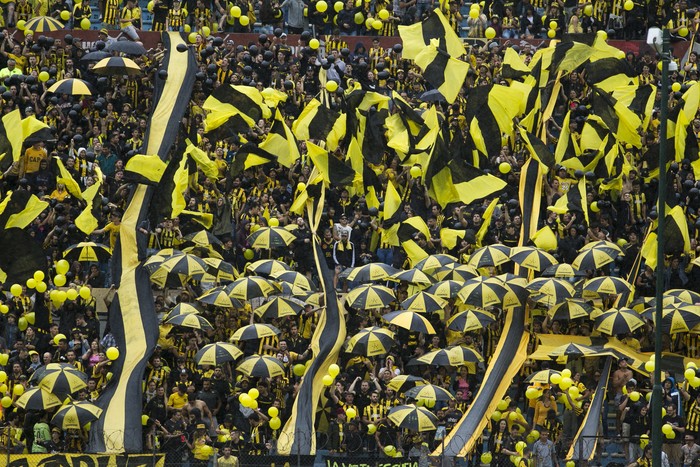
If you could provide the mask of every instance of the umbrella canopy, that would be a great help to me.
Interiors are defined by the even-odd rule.
[[[623,249],[615,243],[605,240],[600,240],[592,242],[585,244],[578,251],[581,252],[591,249],[604,249],[617,251],[619,253],[624,254]]]
[[[258,260],[253,263],[249,263],[246,267],[246,271],[257,275],[264,276],[270,276],[274,273],[285,272],[290,271],[290,267],[285,263],[279,260],[267,259],[263,260]]]
[[[447,350],[451,353],[458,355],[461,360],[465,362],[483,362],[484,360],[482,355],[477,351],[473,348],[461,345],[455,345],[457,346],[448,347]]]
[[[245,306],[239,300],[228,296],[228,292],[225,286],[219,286],[211,289],[197,299],[202,303],[209,304],[224,308],[242,308]]]
[[[599,351],[598,349],[588,346],[577,344],[572,343],[560,346],[551,351],[548,355],[553,358],[562,356],[575,357],[583,357],[587,356],[596,355]]]
[[[142,74],[141,68],[131,59],[124,57],[116,57],[112,56],[101,60],[92,68],[92,72],[98,75],[107,76],[121,75],[134,76],[138,76]]]
[[[495,316],[488,311],[476,308],[475,308],[462,311],[450,317],[447,323],[447,328],[456,331],[464,333],[485,328],[490,324],[496,321]]]
[[[259,276],[248,276],[246,277],[240,278],[229,284],[226,287],[230,297],[242,300],[248,300],[259,297],[267,297],[278,292],[277,288],[271,281]]]
[[[289,284],[293,290],[310,291],[315,290],[315,287],[304,274],[294,271],[289,271],[285,270],[271,273],[270,276],[274,279],[280,282]]]
[[[134,56],[138,56],[146,54],[146,49],[139,43],[125,39],[123,40],[113,41],[109,43],[105,49],[110,52],[118,52]]]
[[[323,292],[312,292],[310,293],[306,293],[298,296],[305,304],[315,306],[321,306],[322,300],[323,302],[325,296]]]
[[[224,363],[234,361],[244,354],[243,352],[233,344],[221,342],[204,345],[195,355],[195,360],[199,366],[205,365],[218,366]]]
[[[181,254],[172,256],[162,261],[150,276],[150,281],[161,287],[165,287],[172,286],[176,287],[184,285],[188,279],[196,275],[202,276],[206,273],[209,266],[199,257],[189,254]]]
[[[467,280],[463,287],[458,293],[458,297],[463,303],[478,307],[483,308],[500,304],[503,298],[508,291],[498,279],[480,277]]]
[[[391,266],[383,263],[370,263],[365,265],[347,269],[340,275],[349,281],[358,282],[384,281],[394,274],[401,271]]]
[[[579,318],[588,318],[595,308],[581,299],[573,299],[569,298],[558,304],[550,308],[547,312],[551,320],[565,320],[570,321]]]
[[[550,266],[540,273],[542,277],[569,278],[586,274],[581,272],[578,269],[574,268],[568,263],[563,263]]]
[[[412,311],[395,311],[383,315],[382,318],[387,322],[408,330],[425,334],[436,334],[435,330],[431,323],[424,317]]]
[[[55,395],[43,388],[36,387],[25,391],[16,401],[17,406],[26,410],[33,410],[37,411],[48,410],[52,408],[61,406],[61,400]]]
[[[98,51],[93,51],[83,55],[80,59],[81,62],[97,62],[111,56],[109,52],[102,50],[96,50]]]
[[[105,245],[92,242],[81,242],[67,248],[63,253],[64,258],[69,261],[92,262],[107,261],[111,256],[111,251],[109,247]]]
[[[551,306],[558,303],[562,302],[568,298],[573,298],[575,291],[574,287],[568,282],[562,279],[552,278],[537,278],[527,284],[526,288],[532,292],[537,292],[543,296],[537,298],[538,300]]]
[[[206,258],[214,258],[218,259],[223,260],[223,258],[213,245],[205,245],[207,246],[199,245],[192,245],[187,247],[182,248],[182,253],[189,253],[199,257],[203,259]]]
[[[25,26],[25,31],[30,31],[36,33],[56,31],[64,28],[64,25],[57,20],[49,16],[37,16],[26,21]]]
[[[196,329],[203,331],[210,331],[215,330],[208,320],[199,314],[190,313],[188,314],[181,314],[168,319],[164,324],[167,324]]]
[[[221,246],[222,242],[214,235],[210,231],[204,230],[194,232],[187,235],[183,238],[184,241],[194,245],[205,246],[216,245]],[[124,60],[132,61],[128,59]]]
[[[245,359],[237,366],[237,370],[250,377],[254,377],[273,378],[279,376],[284,376],[285,372],[284,366],[282,362],[276,358],[268,356],[263,356],[255,355]]]
[[[449,392],[441,387],[431,384],[413,387],[405,392],[405,396],[417,400],[430,401],[434,402],[441,401],[447,401],[455,399]]]
[[[73,394],[83,388],[87,387],[87,375],[68,364],[54,364],[48,365],[38,381],[38,386],[48,391],[56,394],[65,395]]]
[[[419,407],[412,405],[401,405],[393,408],[389,411],[388,418],[396,425],[400,428],[406,429],[417,432],[432,431],[437,429],[438,420],[437,416],[424,407]]]
[[[393,291],[387,287],[373,284],[365,284],[352,289],[346,296],[346,301],[350,307],[360,309],[367,309],[382,308],[388,305],[396,299]]]
[[[251,324],[249,325],[243,326],[233,333],[230,339],[232,341],[242,341],[253,340],[280,335],[281,331],[274,326],[267,324]]]
[[[75,78],[61,79],[54,84],[46,91],[57,94],[80,95],[92,95],[92,89],[89,83],[80,79]]]
[[[401,308],[405,310],[412,311],[419,313],[432,313],[444,309],[447,305],[447,301],[441,298],[426,292],[422,291],[409,297],[401,303]]]
[[[611,336],[619,334],[625,334],[630,333],[644,325],[644,321],[640,317],[634,310],[627,308],[616,309],[612,308],[599,315],[595,320],[595,329],[602,333]]]
[[[625,280],[618,277],[604,276],[593,278],[585,282],[583,286],[583,291],[590,291],[599,294],[606,294],[617,295],[623,293],[632,291],[632,285]]]
[[[683,301],[687,303],[692,304],[700,303],[700,293],[691,290],[683,289],[671,289],[664,292],[664,296],[676,297]]]
[[[452,299],[457,297],[458,293],[464,285],[463,282],[452,280],[443,280],[436,283],[429,287],[426,291],[427,292],[444,299]]]
[[[494,266],[494,267],[505,263],[511,261],[510,255],[511,253],[511,249],[505,245],[499,244],[491,244],[477,249],[469,258],[468,264],[475,268]]]
[[[378,327],[369,327],[361,330],[349,339],[346,349],[348,353],[364,355],[370,357],[370,356],[383,355],[388,353],[394,343],[394,333],[386,329]]]
[[[539,248],[531,246],[520,246],[512,248],[510,257],[512,261],[518,264],[524,268],[536,271],[542,271],[551,266],[558,264],[558,261],[550,254]]]
[[[438,350],[431,351],[421,356],[410,361],[409,365],[425,364],[435,366],[446,366],[457,367],[462,365],[465,363],[457,352],[451,352],[446,349],[436,349]]]
[[[80,430],[87,424],[98,419],[101,415],[103,410],[91,402],[85,401],[73,401],[60,407],[51,420],[51,424],[58,427],[63,430],[68,430],[73,429]]]
[[[235,281],[237,274],[233,265],[220,259],[207,257],[202,259],[208,265],[207,273],[213,276],[218,281]]]
[[[700,323],[700,306],[682,302],[678,303],[664,303],[662,311],[662,318],[661,327],[663,333],[674,334],[682,332],[688,332]],[[656,326],[655,306],[645,310],[642,316],[653,320]]]
[[[408,389],[418,386],[428,384],[423,378],[411,375],[398,375],[391,379],[387,385],[387,388],[393,390],[398,393],[404,392]]]
[[[436,279],[441,281],[450,280],[464,282],[468,280],[480,276],[479,272],[474,268],[468,265],[461,265],[454,263],[440,268],[434,271],[433,275]]]
[[[250,235],[247,239],[252,248],[257,248],[268,249],[286,246],[290,245],[296,238],[291,232],[281,227],[265,227],[259,229]]]
[[[504,282],[504,286],[507,290],[507,291],[502,300],[502,308],[506,309],[525,305],[530,295],[530,291],[526,288],[525,284],[521,284],[515,281]],[[525,278],[519,278],[524,282],[525,282]]]
[[[533,383],[546,384],[550,384],[550,379],[552,375],[562,375],[559,371],[548,369],[539,371],[538,371],[525,378],[524,382]]]
[[[621,254],[618,250],[611,249],[606,247],[591,247],[580,252],[571,264],[573,268],[584,271],[587,270],[594,270],[599,269],[608,264],[613,262],[617,256]]]
[[[428,273],[441,267],[454,263],[458,263],[458,259],[454,256],[443,254],[434,254],[416,263],[414,267]]]
[[[185,302],[179,303],[170,310],[163,319],[163,323],[174,317],[179,315],[190,314],[200,314],[202,310],[194,304]]]
[[[300,313],[303,308],[303,306],[290,299],[281,297],[273,297],[270,301],[259,307],[254,310],[254,314],[262,319],[273,319],[292,316],[295,317]]]
[[[428,286],[433,284],[434,280],[429,275],[417,268],[413,268],[411,269],[397,272],[390,277],[391,280],[402,281],[417,285],[424,285]]]

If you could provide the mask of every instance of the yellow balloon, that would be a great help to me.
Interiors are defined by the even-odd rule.
[[[235,18],[237,18],[241,17],[242,11],[240,7],[238,6],[233,6],[230,11],[231,16]]]
[[[333,377],[328,374],[322,377],[322,382],[324,386],[330,386],[332,385],[334,380]]]
[[[29,325],[34,325],[35,323],[35,312],[29,312],[31,313],[27,313],[25,317]]]
[[[20,296],[22,293],[22,286],[18,284],[14,284],[10,287],[10,291],[13,296]]]
[[[374,20],[373,20],[371,25],[373,29],[377,30],[381,30],[383,26],[382,20],[376,19]]]
[[[491,453],[492,452],[486,452],[482,454],[480,458],[482,464],[490,464],[492,461],[493,457]]]
[[[64,334],[60,333],[54,336],[54,342],[57,346],[63,340],[67,340],[66,336]]]
[[[687,27],[683,27],[679,28],[678,32],[681,37],[684,37],[688,35],[689,31]]]
[[[249,403],[249,408],[253,410],[256,410],[258,407],[258,402],[255,400],[251,400],[250,405]]]
[[[278,417],[274,417],[269,420],[269,425],[271,429],[276,430],[280,428],[281,426],[281,421]]]
[[[279,219],[275,217],[271,217],[268,223],[270,227],[278,227],[279,225]]]
[[[18,329],[22,332],[26,330],[29,324],[26,318],[24,317],[20,317],[17,322],[18,326]]]
[[[119,358],[119,354],[120,354],[119,350],[115,347],[111,347],[106,350],[105,354],[109,360],[113,361]]]
[[[634,7],[634,2],[631,0],[626,0],[624,3],[624,9],[627,11],[631,11]]]
[[[0,401],[0,406],[1,404],[3,408],[9,408],[12,404],[12,398],[11,398],[8,396],[4,396]]]
[[[321,0],[316,3],[316,10],[319,12],[323,13],[327,10],[328,6],[328,5],[325,0]]]
[[[675,92],[679,92],[681,89],[681,84],[677,82],[674,82],[671,87],[672,91]]]
[[[83,18],[81,21],[80,25],[83,30],[89,30],[91,25],[91,23],[89,19],[87,18]]]
[[[3,382],[7,381],[7,373],[4,371],[0,371],[0,383],[5,383]]]
[[[360,12],[359,12],[355,14],[354,19],[355,24],[359,25],[363,23],[364,23],[364,15]]]
[[[390,16],[390,15],[389,11],[385,9],[381,9],[378,13],[378,17],[382,20],[387,20]]]
[[[144,426],[146,426],[148,422],[149,418],[149,416],[145,414],[143,414],[141,418],[142,424]]]
[[[343,2],[339,1],[338,1],[334,3],[334,9],[336,12],[340,12],[344,7],[344,6]]]
[[[36,288],[35,290],[39,293],[44,293],[47,289],[47,285],[45,282],[41,281],[36,284]]]
[[[203,26],[200,31],[201,33],[204,37],[208,37],[210,35],[211,31],[209,27],[207,26]]]
[[[71,15],[70,11],[64,10],[60,12],[60,17],[63,21],[67,21],[70,19]]]
[[[646,361],[644,365],[646,371],[650,373],[654,372],[655,368],[655,362],[653,361]]]
[[[340,367],[336,364],[334,363],[329,366],[328,373],[330,376],[335,377],[340,373]]]
[[[67,299],[73,301],[78,297],[78,291],[74,289],[70,289],[66,291],[66,293]]]
[[[304,375],[306,368],[303,364],[295,364],[293,368],[293,372],[295,375],[300,377]]]
[[[154,4],[154,0],[150,0],[147,5],[147,10],[152,13],[153,12]]]
[[[26,22],[25,20],[19,20],[18,22],[17,20],[16,26],[18,30],[23,31],[25,30],[25,26]]]
[[[25,391],[25,389],[23,385],[21,384],[15,384],[13,388],[13,395],[16,396],[21,396]]]
[[[411,167],[409,172],[410,172],[411,177],[415,179],[420,177],[422,174],[422,170],[420,166],[416,165],[415,165]]]
[[[309,47],[314,50],[319,48],[318,47],[320,46],[320,42],[318,41],[319,40],[314,38],[309,41]]]
[[[346,411],[346,415],[348,419],[349,420],[353,419],[357,415],[356,412],[353,408],[348,408]]]
[[[240,404],[244,406],[249,408],[251,404],[253,401],[251,397],[248,394],[244,393],[239,396],[239,400]]]
[[[188,36],[188,38],[189,42],[193,44],[196,43],[197,38],[197,34],[193,32],[191,32]]]
[[[191,26],[189,24],[185,24],[183,28],[184,32],[188,34],[191,32]]]
[[[249,22],[250,21],[248,16],[241,16],[239,19],[240,24],[245,27],[246,26],[248,26]]]
[[[252,398],[250,399],[256,400],[259,396],[259,392],[257,388],[252,388],[248,391],[248,395]]]
[[[587,16],[591,16],[593,12],[593,8],[592,5],[589,4],[584,7],[584,14]]]
[[[66,276],[62,274],[59,274],[54,277],[54,285],[56,285],[58,287],[63,287],[66,283]]]
[[[561,376],[564,378],[570,378],[572,375],[572,373],[570,369],[566,368],[565,369],[561,371]]]
[[[276,417],[279,415],[279,411],[277,407],[276,407],[273,406],[268,409],[268,415],[272,418]]]
[[[375,433],[377,428],[376,425],[372,424],[368,424],[367,427],[367,431],[368,435],[371,435]]]
[[[89,300],[91,297],[91,291],[89,287],[84,286],[79,288],[79,296],[85,300]]]
[[[0,353],[0,366],[3,366],[7,365],[9,358],[9,354],[4,353]]]

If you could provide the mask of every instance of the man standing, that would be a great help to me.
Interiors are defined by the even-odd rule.
[[[532,451],[536,467],[552,467],[557,466],[555,445],[551,439],[549,439],[549,431],[545,428],[540,431],[540,438],[533,444]]]

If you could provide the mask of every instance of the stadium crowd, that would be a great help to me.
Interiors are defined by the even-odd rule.
[[[327,106],[344,110],[343,92],[358,83],[363,89],[390,96],[395,92],[415,107],[425,105],[421,96],[431,89],[414,63],[401,57],[401,46],[383,49],[375,39],[348,49],[343,35],[397,35],[396,27],[420,20],[436,6],[424,0],[339,3],[319,12],[318,1],[212,2],[152,1],[153,31],[196,31],[193,45],[200,70],[182,131],[197,136],[196,145],[217,164],[219,179],[192,176],[186,195],[188,210],[214,215],[210,231],[221,243],[216,252],[240,272],[254,259],[276,258],[318,283],[305,219],[289,211],[299,184],[307,181],[311,169],[304,144],[299,144],[302,156],[290,169],[274,162],[234,173],[231,165],[242,144],[263,142],[273,121],[264,119],[246,133],[215,141],[204,133],[205,101],[219,86],[238,85],[277,89],[287,97],[278,107],[290,127],[311,99],[324,92],[318,70],[337,80],[341,91],[328,94]],[[1,191],[27,190],[51,204],[28,228],[54,278],[56,261],[69,246],[91,238],[114,248],[132,182],[125,175],[125,163],[141,149],[153,100],[153,84],[163,52],[162,45],[133,58],[144,72],[137,78],[96,76],[79,40],[67,34],[63,40],[4,28],[0,48],[2,115],[18,109],[23,117],[35,117],[49,126],[56,139],[26,145],[18,161],[3,160]],[[144,450],[165,452],[167,464],[207,465],[211,453],[205,446],[218,447],[218,465],[237,465],[239,456],[273,454],[279,430],[269,426],[271,406],[285,423],[300,381],[299,366],[311,359],[310,340],[318,320],[319,304],[307,302],[298,317],[271,320],[283,333],[278,337],[249,343],[242,351],[276,356],[284,363],[286,375],[268,379],[244,377],[231,364],[200,368],[193,357],[205,344],[229,340],[232,332],[253,320],[250,302],[238,310],[207,305],[202,314],[215,326],[213,331],[163,326],[158,346],[144,377]],[[394,327],[396,344],[381,358],[342,353],[339,378],[325,392],[319,420],[319,446],[336,453],[384,452],[388,445],[423,462],[470,405],[498,341],[506,312],[493,308],[497,320],[480,331],[461,333],[446,328],[446,321],[458,308],[454,298],[442,310],[428,316],[437,333],[429,336]],[[625,251],[618,261],[585,274],[628,277],[656,214],[657,179],[647,150],[658,142],[659,116],[655,110],[640,148],[625,147],[629,169],[619,186],[604,190],[605,181],[560,165],[544,181],[540,227],[550,227],[557,243],[550,248],[560,262],[571,263],[585,244],[600,240],[615,242]],[[23,286],[22,294],[12,296],[6,283],[0,338],[7,378],[0,390],[16,400],[15,386],[31,387],[31,375],[50,362],[69,363],[89,375],[87,387],[73,396],[78,400],[95,401],[112,376],[105,350],[115,345],[109,329],[101,330],[94,297],[78,297],[57,306],[48,296]],[[432,199],[421,177],[414,177],[389,149],[375,169],[382,187],[392,184],[402,197],[401,221],[417,216],[427,221],[430,236],[417,232],[413,239],[427,254],[448,253],[465,265],[479,244],[517,245],[522,219],[517,193],[527,149],[519,136],[505,135],[501,151],[484,158],[480,165],[508,183],[493,214],[484,216],[491,199],[442,207]],[[568,367],[580,395],[576,400],[556,385],[546,386],[538,399],[526,399],[524,379],[542,368],[564,368],[553,361],[526,361],[485,438],[494,466],[523,465],[551,466],[564,457],[584,415],[601,371],[602,358],[569,359]],[[690,39],[699,17],[685,2],[637,2],[629,10],[621,0],[588,2],[489,1],[467,20],[469,38],[481,38],[490,25],[501,38],[515,40],[603,30],[618,37],[639,40],[650,26],[667,25],[678,39]],[[350,187],[330,188],[321,228],[324,256],[341,293],[353,287],[340,274],[348,268],[380,262],[408,270],[410,263],[402,247],[383,244],[380,213]],[[602,419],[602,436],[624,446],[619,459],[635,465],[651,465],[643,438],[650,430],[648,399],[630,400],[630,392],[649,393],[650,379],[622,358],[611,376],[605,413],[614,414],[614,428]],[[88,431],[51,428],[47,411],[27,412],[13,405],[3,409],[0,450],[14,453],[83,452]],[[678,373],[663,382],[667,421],[678,434],[663,445],[672,466],[699,466],[700,392]],[[667,289],[700,290],[700,270],[693,263],[698,251],[700,191],[690,159],[671,164],[673,193],[687,220],[690,248],[667,258]],[[391,379],[410,373],[450,391],[456,399],[427,406],[438,416],[439,430],[420,434],[398,429],[386,418],[389,409],[405,401],[404,390],[390,389]],[[502,75],[506,42],[468,48],[471,70],[454,105],[438,104],[456,133],[470,131],[463,118],[472,88],[509,82]],[[577,112],[569,127],[578,136],[594,97],[583,73],[565,75],[547,130],[547,144],[553,151],[569,110]],[[117,40],[115,29],[137,41],[142,13],[136,3],[107,0],[98,5],[103,26],[92,53]],[[82,190],[103,175],[99,228],[86,237],[74,223],[85,204],[69,191],[53,162],[58,157]],[[598,336],[586,317],[565,321],[547,318],[547,307],[530,300],[533,317],[529,351],[536,351],[540,334]],[[145,228],[152,251],[189,246],[184,237],[203,229],[192,217],[179,217]],[[454,344],[478,350],[487,360],[457,367],[414,365],[413,358]],[[383,313],[396,310],[414,289],[406,282],[389,282],[398,299],[384,309],[354,310],[348,315],[348,337],[371,325],[383,326]],[[72,287],[110,288],[114,282],[107,262],[74,262],[65,276]],[[296,226],[292,245],[270,251],[250,247],[248,236],[271,222]],[[59,18],[68,4],[20,0],[2,12],[9,27],[45,13]],[[179,303],[193,303],[209,286],[194,281],[174,295],[153,286],[157,312],[164,313]],[[587,223],[582,212],[554,213],[546,210],[583,178],[587,178]],[[641,84],[659,84],[658,56],[629,53],[625,57]],[[55,95],[46,91],[56,80],[80,77],[95,86],[93,96]],[[664,349],[698,359],[698,335],[691,332],[665,336]],[[636,351],[653,351],[653,323],[649,319],[643,327],[619,338]],[[670,78],[685,90],[698,79],[697,55],[693,52]],[[630,279],[640,300],[654,295],[655,271],[647,266]],[[257,43],[239,43],[233,34],[223,39],[202,31],[249,32],[255,24],[262,33]],[[459,1],[439,5],[458,35],[463,33]],[[92,14],[85,1],[74,5],[72,21],[76,26]],[[527,64],[537,48],[523,41],[511,46]],[[453,245],[446,246],[441,229],[461,229],[467,233]],[[257,410],[241,407],[239,395],[257,389]],[[51,317],[28,326],[26,316],[43,313]],[[682,98],[677,90],[667,103],[655,101],[672,109]],[[491,269],[493,275],[512,271],[510,264]],[[695,139],[700,135],[700,117],[691,122]],[[469,461],[476,464],[482,460],[480,444]],[[298,43],[289,42],[287,34],[302,33]],[[320,48],[309,47],[314,36],[322,40]],[[519,441],[527,441],[528,448],[516,450]]]

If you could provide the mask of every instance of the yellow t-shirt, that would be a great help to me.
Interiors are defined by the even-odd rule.
[[[188,395],[184,393],[181,397],[177,391],[169,396],[167,405],[176,409],[182,409],[188,402]]]
[[[25,173],[30,174],[38,171],[40,167],[40,162],[47,159],[47,153],[45,149],[41,147],[35,150],[34,147],[29,147],[25,152]]]
[[[218,466],[223,467],[238,467],[239,463],[237,457],[233,456],[230,456],[227,460],[226,458],[222,456],[217,459]]]
[[[139,7],[130,8],[124,7],[121,13],[121,19],[125,19],[136,20],[141,18],[141,11]],[[130,20],[129,22],[125,22],[121,23],[121,27],[124,28],[134,25]]]
[[[111,222],[105,226],[103,230],[109,233],[110,243],[110,247],[112,250],[115,248],[117,239],[118,239],[120,230],[120,225],[117,225]]]

